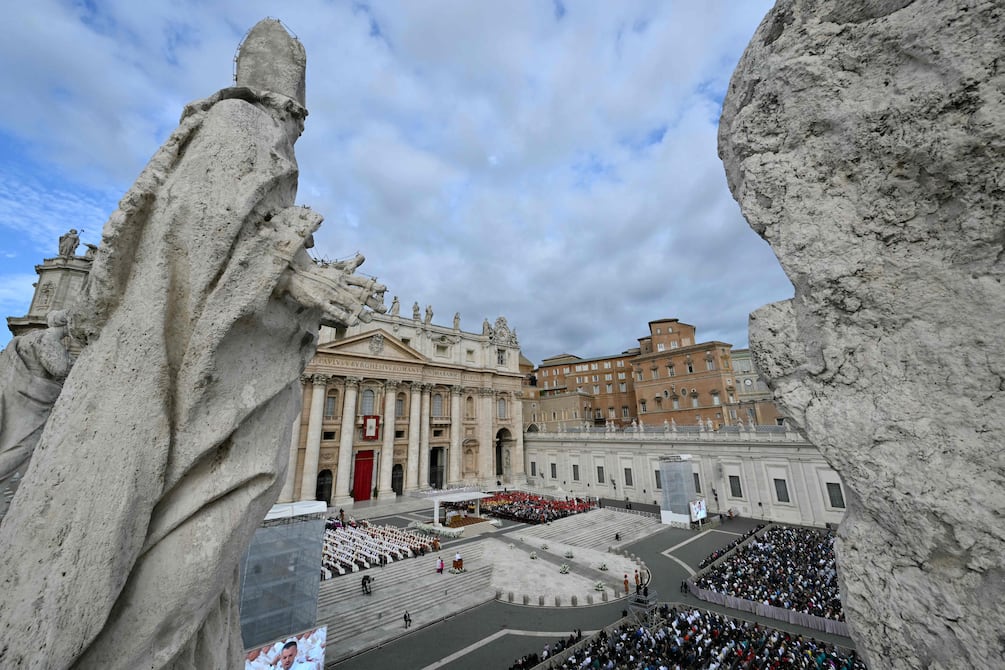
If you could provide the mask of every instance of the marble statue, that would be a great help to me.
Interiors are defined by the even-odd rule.
[[[391,316],[399,316],[400,306],[398,296],[394,295],[392,300],[392,304],[389,312]]]
[[[453,319],[453,330],[460,330],[460,321],[461,321],[459,312],[455,312]]]
[[[0,520],[4,517],[20,481],[24,476],[33,452],[70,368],[71,359],[63,340],[67,334],[65,311],[51,311],[47,317],[48,328],[32,331],[12,339],[0,354]]]
[[[276,20],[263,20],[251,30],[237,54],[237,84],[187,106],[179,125],[147,165],[109,219],[80,300],[69,315],[69,330],[84,346],[63,384],[19,488],[0,526],[0,668],[149,669],[236,668],[243,662],[238,610],[238,562],[254,531],[278,496],[285,477],[292,422],[300,408],[300,374],[315,351],[319,323],[350,325],[374,310],[383,312],[383,287],[344,268],[314,261],[306,251],[322,217],[294,204],[298,171],[293,147],[304,125],[305,52]]]
[[[489,320],[485,318],[482,325],[482,336],[491,336],[492,332],[491,326]]]
[[[434,315],[431,305],[427,305],[425,311],[424,325],[428,327],[431,323]]]
[[[794,287],[794,298],[757,309],[750,317],[750,350],[782,407],[842,478],[846,510],[834,542],[842,604],[857,649],[872,669],[1005,668],[1005,513],[1005,397],[1003,341],[1005,310],[1002,221],[1005,154],[1005,69],[1002,65],[1005,19],[1001,2],[944,2],[940,0],[780,0],[760,24],[731,78],[719,129],[719,150],[731,190],[751,227],[769,243]]]
[[[85,260],[93,261],[95,257],[98,250],[98,246],[90,243],[85,243],[87,250],[84,256]]]
[[[413,310],[413,321],[421,321],[421,309],[418,302],[416,300],[413,304],[412,312]]]
[[[76,250],[80,243],[80,240],[76,229],[71,229],[59,238],[58,255],[64,258],[71,258],[75,256]]]

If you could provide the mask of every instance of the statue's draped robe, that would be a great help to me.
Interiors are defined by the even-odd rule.
[[[153,158],[106,225],[80,312],[71,324],[88,342],[66,381],[39,442],[25,480],[0,529],[0,668],[231,668],[240,664],[237,569],[242,550],[280,491],[285,471],[291,426],[300,404],[298,377],[313,352],[319,315],[277,295],[277,283],[318,219],[309,209],[292,208],[298,176],[293,147],[306,110],[283,96],[234,87],[187,108],[180,126]]]
[[[60,393],[62,382],[36,370],[32,370],[19,346],[26,338],[41,337],[45,331],[36,331],[30,334],[16,338],[0,353],[0,519],[5,515],[8,503],[27,467],[36,444],[39,440],[53,404]]]

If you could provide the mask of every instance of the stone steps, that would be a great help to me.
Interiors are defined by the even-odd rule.
[[[330,663],[399,636],[404,632],[403,615],[406,610],[411,614],[414,627],[422,626],[439,620],[454,613],[493,599],[495,593],[491,586],[492,565],[482,559],[482,548],[478,542],[462,548],[466,572],[461,574],[449,574],[453,553],[432,554],[394,562],[382,569],[376,568],[332,579],[322,583],[318,607],[318,626],[327,625],[329,642],[325,661]],[[363,574],[370,574],[374,579],[371,595],[362,594],[361,581]],[[442,575],[435,573],[435,559],[442,554],[447,567]]]

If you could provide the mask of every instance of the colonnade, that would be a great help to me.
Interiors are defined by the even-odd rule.
[[[496,430],[508,428],[520,453],[513,453],[512,463],[522,465],[521,405],[518,393],[487,388],[469,389],[457,385],[449,386],[449,417],[431,417],[433,384],[385,379],[382,383],[383,397],[380,442],[368,442],[378,454],[376,490],[379,498],[390,498],[394,493],[392,486],[395,437],[396,406],[397,395],[403,388],[409,392],[407,442],[403,467],[403,491],[414,491],[428,486],[430,475],[430,448],[444,448],[444,485],[461,483],[465,418],[462,414],[462,400],[465,393],[476,394],[477,403],[475,436],[478,442],[478,480],[494,481],[497,475],[493,465]],[[338,454],[331,505],[344,506],[352,503],[351,480],[357,429],[357,405],[361,387],[377,390],[359,378],[316,374],[303,377],[301,381],[310,390],[308,403],[304,410],[307,416],[305,451],[299,487],[295,485],[303,414],[298,414],[291,439],[288,471],[279,502],[315,499],[320,465],[326,399],[329,388],[339,387],[342,407],[338,443]],[[430,444],[432,430],[431,419],[449,418],[448,444]],[[494,402],[500,397],[505,397],[511,412],[505,420],[497,422]],[[520,467],[514,473],[522,477],[524,468]],[[378,411],[375,397],[374,414]]]

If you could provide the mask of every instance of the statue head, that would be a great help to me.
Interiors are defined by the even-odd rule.
[[[285,95],[305,107],[305,89],[306,55],[303,45],[285,29],[280,21],[273,19],[263,19],[251,29],[239,48],[236,66],[236,85],[262,92],[269,91]]]

